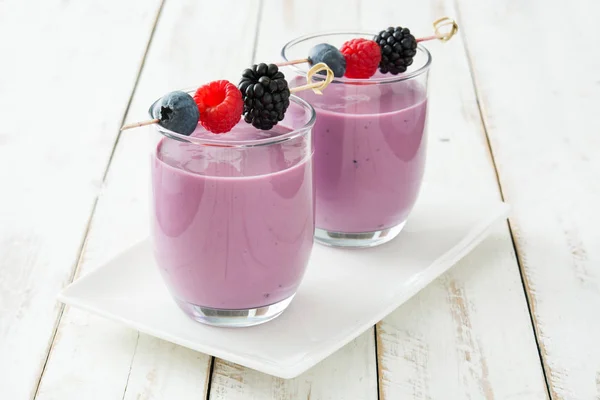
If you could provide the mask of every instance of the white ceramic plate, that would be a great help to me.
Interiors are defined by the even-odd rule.
[[[163,284],[153,258],[149,242],[145,241],[129,249],[108,263],[76,281],[60,294],[60,301],[122,323],[147,334],[282,378],[292,378],[304,372],[367,330],[443,273],[482,241],[494,223],[505,220],[509,208],[505,203],[474,204],[437,197],[438,203],[419,203],[402,233],[394,240],[377,248],[358,250],[344,250],[315,245],[305,278],[292,304],[280,317],[268,323],[250,328],[232,329],[205,326],[190,319],[179,310]]]

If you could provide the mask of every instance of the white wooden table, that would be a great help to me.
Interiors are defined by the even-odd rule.
[[[600,10],[599,0],[547,1],[409,0],[217,0],[89,0],[0,0],[0,399],[342,399],[600,399],[600,129],[600,41],[596,26]],[[430,43],[435,58],[430,81],[429,156],[426,184],[463,192],[481,200],[503,198],[514,207],[510,220],[454,268],[376,326],[302,376],[284,381],[156,339],[56,302],[56,293],[78,276],[83,275],[146,235],[148,165],[144,132],[118,133],[122,123],[143,118],[150,101],[175,88],[190,87],[219,78],[237,80],[242,69],[256,61],[277,61],[282,43],[303,33],[336,28],[381,29],[390,25],[407,25],[415,32],[429,33],[431,20],[448,14],[458,19],[461,33],[447,44]]]

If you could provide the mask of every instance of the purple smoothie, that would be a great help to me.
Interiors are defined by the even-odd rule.
[[[245,309],[261,307],[284,300],[295,293],[304,273],[313,244],[314,222],[314,209],[311,158],[300,138],[283,143],[245,149],[199,145],[162,137],[152,158],[152,234],[156,259],[166,283],[176,300],[200,306],[219,309]],[[291,131],[279,125],[269,132],[259,131],[242,121],[230,132],[224,135],[214,135],[206,132],[200,127],[191,136],[232,141],[271,138]]]
[[[299,95],[313,105],[318,116],[314,129],[315,153],[314,157],[316,192],[316,227],[331,232],[358,233],[379,231],[399,225],[405,222],[416,201],[424,171],[426,141],[425,130],[427,109],[426,90],[417,82],[404,81],[382,85],[338,83],[331,84],[321,96],[305,91]]]

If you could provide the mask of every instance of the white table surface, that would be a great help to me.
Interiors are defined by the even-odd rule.
[[[295,0],[115,0],[93,1],[45,0],[0,0],[0,399],[278,399],[600,399],[600,212],[600,37],[597,33],[598,0],[504,2],[473,0]],[[145,129],[118,133],[122,123],[143,119],[148,103],[173,88],[192,87],[214,79],[237,80],[242,69],[251,63],[278,60],[281,44],[303,33],[340,28],[378,31],[390,25],[407,25],[415,33],[431,34],[431,21],[445,14],[457,18],[461,33],[447,44],[428,43],[435,59],[430,78],[429,149],[426,185],[468,194],[475,199],[504,199],[514,207],[508,222],[455,267],[363,335],[297,379],[282,380],[159,340],[56,302],[56,294],[75,277],[88,272],[147,235],[147,164]]]

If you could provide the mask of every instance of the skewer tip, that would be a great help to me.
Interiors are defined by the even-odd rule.
[[[120,130],[122,131],[139,127],[155,124],[161,121],[158,119],[151,119],[153,120],[149,120],[138,122],[127,124],[122,126]]]

